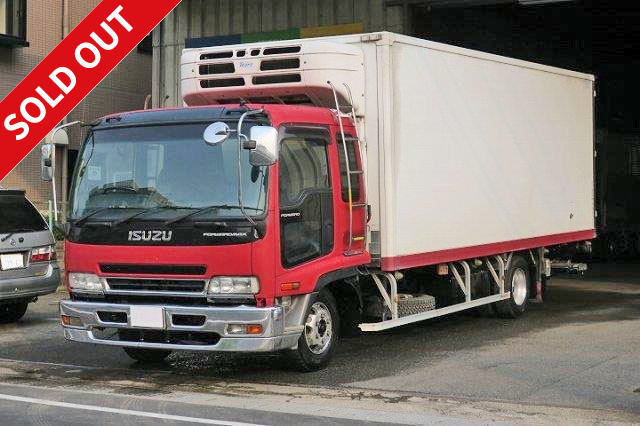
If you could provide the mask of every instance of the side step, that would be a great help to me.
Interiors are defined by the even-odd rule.
[[[360,330],[368,332],[373,331],[380,331],[392,328],[441,316],[475,307],[493,303],[510,298],[510,291],[505,293],[494,295],[473,300],[469,302],[465,302],[437,309],[401,317],[395,319],[372,323],[363,323],[359,325]]]

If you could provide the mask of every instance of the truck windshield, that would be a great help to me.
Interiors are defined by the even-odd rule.
[[[242,213],[238,207],[237,184],[238,163],[237,158],[238,142],[236,137],[232,137],[223,143],[213,147],[205,144],[202,136],[207,124],[191,124],[119,128],[94,131],[86,140],[76,168],[71,196],[70,220],[90,217],[96,220],[120,220],[124,217],[135,215],[135,220],[171,220],[198,209],[204,210],[188,218],[195,220],[212,220],[222,218],[243,218]],[[243,201],[247,214],[258,217],[266,211],[267,171],[265,167],[250,166],[248,150],[242,150],[241,163],[243,178]],[[223,206],[224,208],[202,209],[209,206]]]

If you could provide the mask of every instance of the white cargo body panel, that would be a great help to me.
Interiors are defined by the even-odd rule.
[[[385,34],[388,43],[381,41],[379,71],[382,75],[380,118],[382,123],[379,165],[381,170],[380,234],[382,267],[389,270],[591,238],[594,234],[594,193],[593,76],[586,75],[438,44],[407,37]]]
[[[364,93],[364,100],[356,99],[360,136],[366,143],[368,201],[371,207],[369,248],[384,270],[393,270],[594,238],[594,215],[593,76],[390,33],[381,33],[247,44],[231,47],[247,49],[300,45],[302,55],[324,55],[325,60],[316,62],[322,68],[302,69],[299,84],[267,87],[269,96],[307,94],[318,106],[335,107],[320,86],[329,79],[339,88],[344,82],[354,87],[355,97]],[[201,90],[196,73],[198,55],[230,47],[226,47],[184,50],[183,59],[183,88],[198,105],[208,99],[223,99],[215,90]],[[357,46],[362,53],[363,69],[350,60],[338,66],[340,54],[351,59],[358,55],[339,45]],[[331,44],[336,45],[336,55],[331,56]]]

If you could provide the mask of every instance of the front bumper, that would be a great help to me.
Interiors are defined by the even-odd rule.
[[[65,300],[60,302],[60,314],[78,318],[83,325],[78,327],[64,326],[64,336],[72,341],[107,345],[155,349],[202,351],[249,352],[269,352],[296,347],[298,339],[304,327],[285,328],[284,311],[282,307],[259,308],[248,306],[222,307],[162,306],[165,328],[150,330],[132,327],[130,321],[130,305],[74,301]],[[227,333],[228,324],[260,324],[263,330],[263,334],[254,336],[244,335],[232,335]],[[215,342],[204,344],[193,343],[188,340],[176,344],[170,337],[178,333],[183,335],[191,333],[206,334],[220,337]],[[166,341],[126,340],[116,336],[123,330],[167,336]],[[175,325],[174,316],[196,316],[205,317],[203,325]],[[122,322],[115,323],[101,320],[100,316],[105,317],[105,313],[110,314],[119,314],[123,320],[126,313],[126,323]],[[115,331],[109,338],[103,336],[104,329]]]
[[[44,276],[35,276],[20,278],[10,278],[4,279],[0,278],[0,303],[4,301],[18,299],[31,298],[48,294],[54,293],[57,289],[60,283],[60,271],[58,266],[52,263],[48,267]]]

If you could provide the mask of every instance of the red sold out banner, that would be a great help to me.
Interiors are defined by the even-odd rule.
[[[144,38],[179,4],[180,0],[104,0],[0,103],[0,181],[61,122]]]

